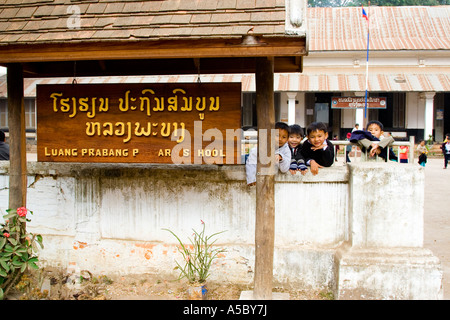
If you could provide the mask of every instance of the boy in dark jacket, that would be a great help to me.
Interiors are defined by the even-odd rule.
[[[327,128],[325,124],[321,122],[313,122],[308,126],[307,131],[307,136],[308,140],[304,142],[301,151],[305,161],[308,166],[310,166],[311,172],[314,175],[318,174],[319,168],[329,167],[333,164],[334,156],[334,148],[332,143],[328,139],[328,135]]]
[[[289,169],[290,173],[294,175],[299,171],[300,171],[302,175],[305,175],[308,169],[305,163],[303,155],[301,154],[302,142],[304,135],[304,131],[299,125],[295,124],[290,126],[290,130],[288,142],[289,147],[291,151],[291,161]]]
[[[369,121],[366,127],[368,131],[360,130],[353,131],[350,138],[350,142],[356,143],[360,146],[363,153],[367,152],[368,157],[361,159],[368,160],[377,160],[377,156],[383,159],[383,161],[387,161],[387,154],[389,151],[389,159],[393,161],[398,161],[398,158],[388,146],[394,142],[393,136],[383,137],[384,127],[382,123],[376,120],[371,120],[373,121]],[[374,142],[378,141],[378,143]]]

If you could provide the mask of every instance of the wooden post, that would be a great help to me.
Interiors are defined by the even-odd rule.
[[[26,146],[25,123],[24,100],[23,69],[21,64],[12,64],[7,66],[7,84],[8,106],[8,120],[9,134],[10,156],[9,191],[9,208],[14,209],[22,206],[26,206],[27,178]]]
[[[275,223],[274,188],[274,181],[275,173],[273,160],[267,164],[261,163],[260,158],[262,152],[273,159],[274,153],[271,144],[271,129],[275,129],[274,90],[274,58],[257,58],[256,67],[256,100],[258,132],[258,155],[256,189],[256,214],[255,237],[255,271],[253,299],[272,299],[273,265]],[[267,132],[266,145],[262,145],[260,137]]]

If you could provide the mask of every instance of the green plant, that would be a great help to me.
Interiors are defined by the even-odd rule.
[[[185,262],[183,266],[175,260],[177,266],[176,268],[180,269],[180,274],[179,279],[186,278],[191,283],[204,283],[209,275],[209,270],[214,259],[218,257],[219,253],[226,251],[220,248],[212,248],[213,245],[217,240],[210,242],[212,238],[225,231],[218,232],[208,236],[205,233],[205,223],[201,220],[202,230],[199,232],[193,229],[193,239],[188,238],[191,244],[190,246],[184,244],[175,233],[168,229],[162,229],[170,232],[178,241],[180,245],[178,250],[182,255]]]
[[[428,139],[426,141],[426,145],[430,146],[431,145],[434,143],[433,136],[431,135],[429,135]]]
[[[21,207],[16,210],[10,209],[6,210],[7,214],[3,216],[5,223],[0,225],[0,299],[2,299],[15,284],[28,267],[38,269],[37,263],[38,259],[36,253],[38,243],[43,249],[42,236],[26,232],[26,222],[32,221],[26,218],[28,212],[33,213],[24,207]]]

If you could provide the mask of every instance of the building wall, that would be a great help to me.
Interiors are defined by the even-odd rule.
[[[406,138],[410,136],[415,136],[417,142],[422,137],[425,125],[424,117],[425,111],[425,99],[421,98],[419,92],[406,92],[405,113],[405,127],[394,130],[400,133],[395,138]],[[340,139],[345,139],[345,133],[351,131],[355,124],[356,110],[352,109],[342,109],[337,112],[340,112],[340,118],[339,127],[335,128],[331,122],[329,125],[331,131],[333,127],[333,131],[337,133],[340,132]],[[296,98],[295,123],[300,124],[304,129],[309,125],[307,113],[306,115],[307,103],[305,97],[307,93],[301,92],[296,92]],[[288,122],[288,97],[286,92],[281,92],[280,113],[280,118],[279,120]],[[364,95],[364,92],[342,92],[342,96],[359,96]],[[436,137],[437,141],[440,141],[441,137]],[[311,121],[314,121],[314,117],[310,117]],[[388,108],[392,108],[392,106],[388,106]],[[443,105],[441,109],[445,109]],[[330,113],[333,111],[330,108]],[[360,123],[360,130],[362,128]],[[404,133],[406,136],[402,137]]]

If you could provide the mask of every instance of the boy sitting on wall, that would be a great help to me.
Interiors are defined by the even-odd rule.
[[[362,157],[362,160],[377,160],[379,156],[383,161],[387,161],[387,155],[389,151],[389,159],[393,161],[398,161],[397,157],[392,151],[389,147],[394,141],[393,137],[389,135],[390,136],[384,137],[383,135],[384,131],[384,127],[382,123],[376,120],[368,121],[367,127],[367,131],[361,130],[353,131],[350,138],[350,142],[358,144],[361,148],[361,151],[365,153],[366,157]]]

